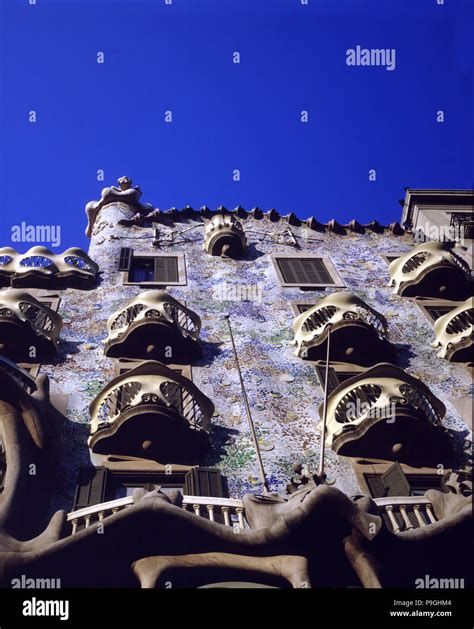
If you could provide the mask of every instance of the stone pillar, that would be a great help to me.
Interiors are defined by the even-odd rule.
[[[121,282],[121,276],[117,271],[121,248],[131,246],[127,239],[132,235],[134,229],[133,225],[121,225],[120,221],[125,220],[130,221],[137,215],[150,213],[153,209],[151,204],[140,204],[141,190],[137,187],[132,187],[132,180],[127,177],[123,177],[118,180],[119,187],[103,188],[100,201],[92,201],[87,204],[85,210],[88,220],[86,234],[91,240],[89,251],[89,255],[99,266],[102,276],[102,283],[113,285]]]

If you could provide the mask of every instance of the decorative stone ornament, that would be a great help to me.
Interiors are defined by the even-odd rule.
[[[340,455],[402,461],[414,465],[436,465],[440,463],[448,464],[453,453],[452,438],[440,422],[446,411],[444,404],[430,392],[424,383],[392,364],[380,363],[362,373],[350,378],[339,385],[328,398],[327,415],[327,445]],[[319,408],[319,415],[323,417],[323,403]]]
[[[453,362],[473,362],[474,358],[472,350],[474,326],[474,300],[472,297],[461,303],[454,309],[437,319],[434,324],[434,330],[436,335],[436,339],[432,344],[433,347],[439,348],[438,356]]]
[[[122,204],[129,207],[136,212],[142,214],[146,214],[153,210],[152,204],[141,204],[140,199],[142,192],[138,186],[132,187],[132,180],[125,176],[118,179],[119,187],[113,186],[104,188],[101,193],[101,199],[98,201],[92,201],[86,204],[85,211],[87,216],[88,222],[86,230],[86,236],[91,238],[95,222],[100,211],[104,207],[110,204]]]
[[[359,298],[347,292],[337,292],[324,297],[315,305],[296,317],[293,324],[295,336],[293,343],[296,347],[295,355],[301,358],[312,360],[326,360],[328,334],[331,327],[330,361],[349,362],[365,366],[370,366],[382,361],[392,362],[395,358],[395,348],[388,340],[388,325],[385,318]]]
[[[158,290],[151,290],[140,293],[123,308],[114,313],[107,322],[108,334],[104,354],[109,357],[137,359],[152,359],[167,363],[183,363],[188,364],[201,356],[201,349],[198,340],[201,324],[200,317],[166,292]]]
[[[240,221],[230,214],[224,213],[217,213],[206,223],[204,228],[205,232],[204,248],[209,255],[233,258],[237,258],[241,257],[246,247],[247,241],[243,227]]]
[[[189,379],[156,361],[146,361],[129,371],[113,379],[91,403],[91,435],[88,442],[92,451],[99,454],[111,454],[151,459],[165,463],[170,460],[176,463],[190,464],[198,462],[208,446],[208,433],[214,405]]]
[[[18,290],[12,289],[0,292],[0,353],[18,362],[46,361],[56,355],[58,341],[62,324],[62,320],[59,314],[52,310],[28,293]]]
[[[469,287],[470,269],[466,262],[454,252],[451,244],[442,242],[433,241],[424,243],[414,247],[412,251],[399,257],[389,265],[390,282],[389,286],[393,287],[395,293],[403,297],[428,297],[461,300],[466,298],[473,289]]]

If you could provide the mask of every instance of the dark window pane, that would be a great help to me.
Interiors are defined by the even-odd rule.
[[[132,264],[129,275],[129,281],[136,282],[154,282],[154,258],[134,258]]]

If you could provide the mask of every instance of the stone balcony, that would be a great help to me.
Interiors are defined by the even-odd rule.
[[[234,258],[239,258],[245,250],[247,242],[245,233],[242,225],[239,220],[230,214],[218,213],[213,216],[205,225],[204,250],[211,255]]]
[[[444,404],[419,380],[392,364],[381,363],[341,383],[328,398],[327,411],[327,445],[341,456],[364,457],[405,462],[411,465],[434,465],[450,462],[453,449],[452,438],[441,423],[446,411]],[[319,408],[319,414],[323,417],[323,403]]]
[[[412,251],[394,260],[389,266],[390,280],[389,284],[397,295],[404,297],[428,297],[459,300],[466,299],[472,292],[471,271],[468,264],[461,257],[456,254],[448,243],[434,241],[426,242],[414,247]]]
[[[91,420],[91,434],[88,445],[94,453],[120,455],[154,460],[164,463],[171,461],[178,464],[196,464],[208,447],[208,433],[214,408],[213,403],[188,379],[156,361],[145,361],[135,368],[113,379],[93,401],[90,406]]]
[[[82,289],[91,288],[95,283],[98,270],[98,266],[81,248],[70,248],[61,254],[55,254],[45,247],[37,246],[22,254],[10,247],[0,248],[0,286],[11,286],[15,288],[34,288],[57,289],[73,288]]]
[[[331,328],[330,361],[349,362],[365,366],[369,366],[382,361],[391,361],[395,359],[395,349],[388,340],[388,326],[385,318],[359,298],[346,292],[337,292],[324,297],[317,304],[296,317],[293,326],[295,337],[293,342],[296,346],[295,355],[301,358],[317,361],[326,360],[328,333]]]
[[[201,349],[198,340],[201,324],[199,316],[164,291],[150,290],[139,294],[123,308],[114,313],[107,322],[108,334],[105,347],[105,353],[107,357],[138,359],[152,359],[162,362],[188,364],[201,356]]]
[[[473,362],[474,360],[472,353],[474,322],[474,299],[471,297],[446,314],[438,318],[434,324],[434,328],[436,339],[432,345],[439,349],[437,356],[453,362]]]
[[[29,294],[19,290],[10,289],[0,292],[0,353],[17,362],[46,361],[54,357],[57,352],[57,346],[62,325],[62,317]],[[33,358],[31,353],[33,347],[36,352]]]

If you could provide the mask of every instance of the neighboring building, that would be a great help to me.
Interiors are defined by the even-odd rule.
[[[20,380],[25,391],[33,391],[38,373],[50,376],[52,403],[67,416],[60,448],[55,447],[59,470],[50,508],[70,511],[65,534],[75,536],[118,511],[131,513],[146,493],[158,488],[175,504],[185,503],[189,512],[245,532],[270,526],[272,518],[260,517],[258,502],[287,510],[295,502],[281,500],[312,488],[317,496],[328,485],[348,496],[363,494],[373,499],[371,511],[382,516],[385,535],[410,536],[422,527],[422,553],[441,521],[452,538],[451,512],[466,505],[471,467],[473,282],[471,276],[473,192],[407,190],[401,226],[351,223],[345,226],[270,212],[203,208],[161,211],[140,202],[141,191],[125,176],[117,187],[103,189],[100,201],[87,204],[89,253],[71,249],[59,256],[39,247],[21,256],[10,248],[0,249],[0,280],[6,288],[0,294],[0,349],[5,356],[0,367]],[[311,586],[332,585],[414,583],[406,570],[395,565],[378,577],[350,559],[356,576],[308,575]],[[314,477],[319,468],[325,384],[328,390],[324,476]],[[143,585],[154,584],[162,568],[137,565],[133,571]],[[244,581],[240,548],[231,572]],[[295,586],[302,567],[279,574]],[[281,499],[247,499],[243,495],[265,493],[266,488]],[[248,416],[231,337],[232,333],[250,412]],[[458,501],[454,507],[443,502],[450,486]],[[186,553],[202,553],[202,543],[190,541]],[[463,543],[464,522],[455,521],[458,541]],[[0,484],[9,471],[0,454]],[[440,551],[439,567],[444,569],[450,555]],[[182,555],[175,543],[170,541],[169,555]],[[84,583],[78,571],[71,584]],[[84,582],[97,586],[97,574]],[[187,527],[199,526],[183,515]],[[42,526],[32,522],[30,536]],[[30,346],[39,350],[32,361]],[[210,569],[202,558],[199,569]],[[14,360],[24,369],[17,374]],[[330,364],[326,378],[328,343]]]

